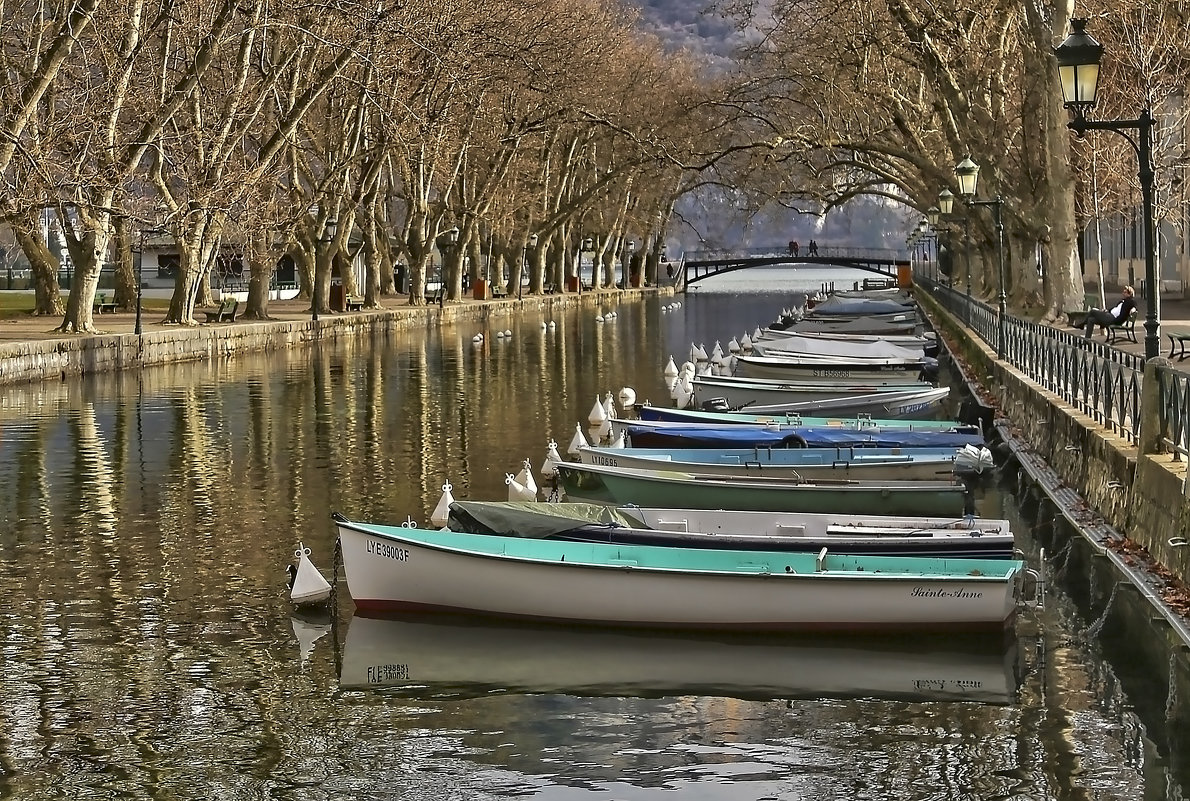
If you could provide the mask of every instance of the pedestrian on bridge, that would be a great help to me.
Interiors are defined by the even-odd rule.
[[[817,244],[815,240],[811,239],[808,244],[808,256],[818,256],[818,248]]]
[[[799,243],[795,240],[789,242],[789,252],[793,257],[797,257],[799,253]]]

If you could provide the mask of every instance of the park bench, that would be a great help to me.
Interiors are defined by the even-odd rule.
[[[543,285],[543,294],[554,294],[557,292],[557,288],[556,284],[552,283],[547,283]]]
[[[1177,333],[1168,333],[1166,334],[1170,341],[1171,345],[1168,359],[1172,360],[1176,357],[1178,361],[1184,361],[1190,354],[1186,350],[1186,346],[1190,341],[1190,333],[1186,332],[1181,332]]]
[[[345,305],[345,310],[349,312],[362,310],[364,303],[364,298],[357,296],[346,296],[344,301]]]
[[[236,313],[238,306],[238,300],[233,297],[229,296],[224,298],[216,309],[210,310],[203,310],[206,315],[206,323],[229,322],[234,322]]]
[[[1082,309],[1072,310],[1066,310],[1065,312],[1070,326],[1076,328],[1084,328],[1088,312],[1095,307],[1098,302],[1099,296],[1094,293],[1086,293],[1084,296],[1084,304]]]
[[[498,299],[507,297],[508,293],[506,288],[501,286],[493,286],[491,289],[491,294],[493,299]]]
[[[1137,310],[1133,309],[1130,313],[1127,319],[1120,323],[1107,326],[1107,336],[1106,340],[1107,344],[1113,344],[1124,339],[1133,343],[1137,343],[1135,332],[1135,325],[1137,314]]]
[[[103,314],[106,313],[115,313],[117,309],[117,304],[113,302],[108,302],[106,293],[101,293],[97,295],[93,304],[93,313]]]

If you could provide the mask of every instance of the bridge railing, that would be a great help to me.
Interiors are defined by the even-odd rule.
[[[1081,330],[1075,333],[1008,315],[1005,319],[1003,359],[1034,381],[1123,438],[1135,443],[1139,432],[1141,395],[1144,373],[1144,358],[1111,347],[1102,342],[1085,339]],[[920,273],[914,282],[927,288],[943,306],[988,344],[995,348],[998,331],[998,309]],[[1168,392],[1163,393],[1162,436],[1177,452],[1186,453],[1190,404],[1190,389],[1186,376],[1162,370],[1158,373],[1163,389],[1169,384]]]
[[[870,248],[843,246],[819,246],[813,254],[804,246],[800,247],[798,256],[794,257],[787,246],[771,246],[755,248],[707,249],[685,252],[684,257],[686,261],[703,261],[742,257],[762,258],[771,257],[788,257],[791,261],[801,258],[812,258],[816,256],[820,258],[833,257],[862,260],[908,260],[907,254],[903,251],[891,248]]]

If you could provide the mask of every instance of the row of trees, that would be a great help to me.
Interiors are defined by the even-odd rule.
[[[209,270],[224,247],[235,247],[251,272],[247,317],[266,317],[268,281],[280,256],[292,255],[314,306],[325,312],[334,261],[359,258],[365,266],[365,286],[342,270],[347,291],[373,306],[392,285],[395,262],[408,264],[412,303],[419,303],[433,250],[441,249],[450,297],[461,293],[463,265],[494,264],[490,275],[519,284],[526,262],[533,292],[572,273],[580,242],[589,238],[599,284],[607,281],[628,240],[640,241],[634,271],[654,271],[691,143],[705,134],[708,84],[699,83],[696,69],[635,28],[635,16],[609,0],[383,0],[277,4],[254,0],[46,0],[0,6],[0,60],[6,79],[0,87],[0,214],[33,267],[38,313],[64,314],[63,330],[92,330],[91,306],[102,266],[113,252],[118,265],[117,303],[135,298],[134,250],[149,232],[164,232],[177,241],[181,263],[167,322],[190,324],[195,305],[206,301]],[[57,263],[41,231],[47,206],[63,221],[75,278],[64,310],[58,297]]]
[[[1066,129],[1052,49],[1065,35],[1074,0],[784,0],[722,3],[747,44],[729,71],[665,49],[618,0],[338,0],[281,7],[258,0],[31,0],[0,6],[0,214],[34,269],[38,313],[64,314],[63,330],[88,331],[100,267],[115,253],[118,268],[117,303],[135,297],[134,248],[149,231],[163,230],[178,243],[181,263],[168,321],[189,324],[221,249],[235,247],[251,272],[247,317],[267,317],[267,286],[278,258],[290,254],[314,306],[325,312],[334,262],[358,258],[365,266],[364,287],[345,269],[346,290],[373,306],[392,286],[394,264],[408,264],[411,303],[419,304],[434,250],[441,251],[449,297],[459,297],[465,268],[519,287],[526,269],[531,292],[575,274],[580,247],[593,254],[596,284],[610,283],[632,241],[632,276],[652,279],[677,198],[709,192],[725,205],[753,213],[775,202],[817,214],[872,195],[925,211],[945,187],[957,192],[952,166],[967,155],[982,164],[983,194],[1003,197],[1013,305],[1044,316],[1082,299],[1076,247],[1080,216],[1133,202],[1136,163],[1126,143],[1101,135],[1076,143]],[[1142,104],[1165,113],[1187,84],[1184,4],[1099,0],[1080,12],[1096,16],[1091,28],[1109,47],[1103,114],[1132,116]],[[39,224],[47,206],[63,221],[76,279],[64,310],[57,290],[57,265]],[[994,236],[990,215],[969,211],[982,255],[978,290],[995,292]],[[1179,119],[1163,113],[1160,178],[1171,187],[1184,154],[1168,133]]]
[[[1016,309],[1042,317],[1082,305],[1083,291],[1077,248],[1079,230],[1090,220],[1135,207],[1139,201],[1136,154],[1122,137],[1100,133],[1079,141],[1065,128],[1070,114],[1063,108],[1053,48],[1065,38],[1076,4],[1070,0],[778,0],[766,12],[771,16],[741,60],[743,79],[734,96],[748,99],[749,126],[766,146],[749,149],[732,165],[737,174],[758,176],[750,185],[770,200],[796,205],[810,199],[820,208],[838,207],[857,195],[882,195],[922,212],[936,205],[941,190],[960,191],[952,168],[967,156],[982,165],[979,196],[1003,198],[1010,301]],[[1148,106],[1160,117],[1158,184],[1176,187],[1186,160],[1183,94],[1188,84],[1186,31],[1190,6],[1158,0],[1080,2],[1077,15],[1092,17],[1088,28],[1107,48],[1097,117],[1131,119]],[[969,216],[976,247],[975,292],[989,297],[998,291],[993,214],[971,207],[957,213]],[[744,13],[759,26],[749,7]]]

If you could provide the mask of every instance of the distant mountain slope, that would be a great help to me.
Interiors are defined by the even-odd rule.
[[[737,35],[732,23],[708,11],[711,4],[705,0],[629,0],[642,9],[642,21],[648,29],[676,48],[683,48],[694,52],[721,55],[725,55],[730,52],[733,41]]]

